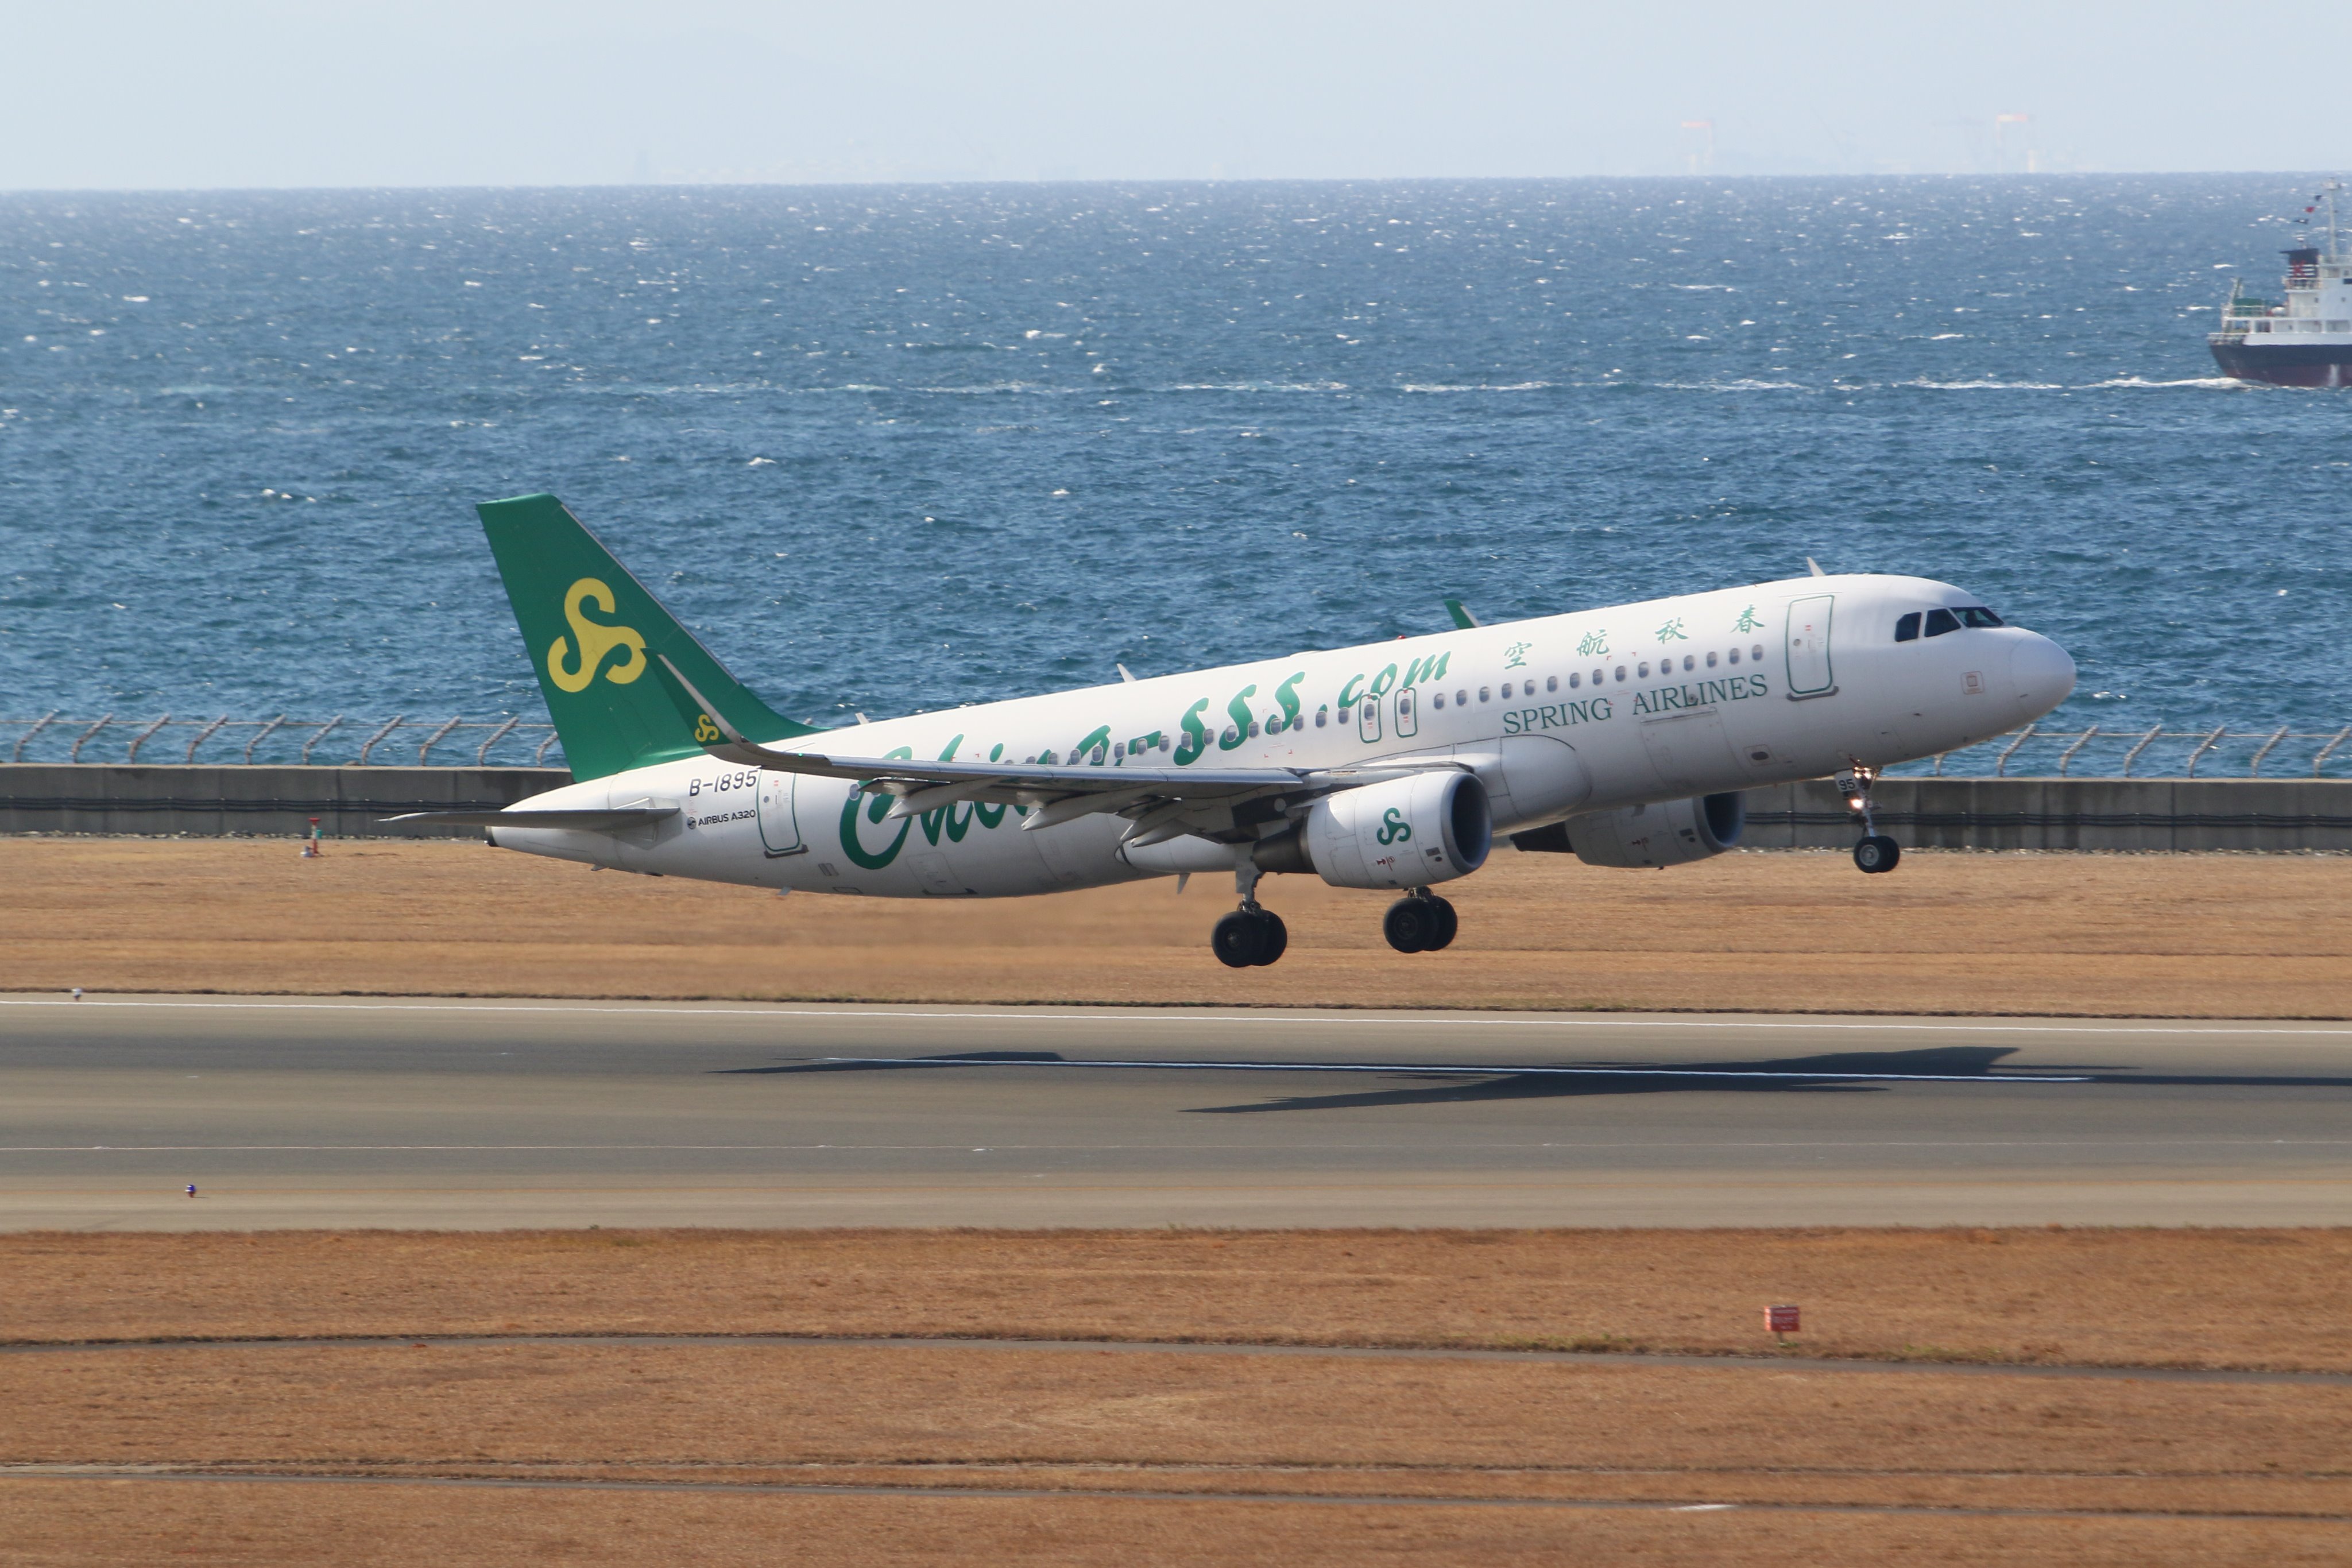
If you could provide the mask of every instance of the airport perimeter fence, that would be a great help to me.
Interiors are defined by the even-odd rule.
[[[36,718],[0,719],[0,755],[9,763],[236,765],[257,766],[349,766],[406,765],[412,745],[416,767],[547,766],[551,749],[562,761],[554,727],[512,716],[499,719],[430,718],[352,719],[343,715],[326,719],[155,716],[70,718],[53,711]]]
[[[478,829],[386,821],[405,811],[500,810],[571,781],[563,767],[542,765],[555,747],[551,728],[517,719],[341,721],[216,720],[65,721],[0,719],[0,834],[302,835],[315,826],[330,837],[482,837]],[[1909,846],[1978,850],[2352,852],[2352,727],[2339,732],[2042,730],[2036,725],[1974,748],[1896,769],[1876,786],[1877,824]],[[1748,789],[1747,848],[1850,848],[1860,828],[1828,780]]]

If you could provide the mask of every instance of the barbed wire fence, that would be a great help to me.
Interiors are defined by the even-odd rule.
[[[403,714],[387,720],[199,717],[68,717],[54,712],[33,718],[0,718],[0,758],[8,762],[383,766],[562,766],[561,748],[552,725],[520,719],[412,718]],[[1889,769],[1889,777],[2147,778],[2352,778],[2352,725],[2332,732],[2277,729],[2044,728],[2037,723],[1968,748]]]
[[[2035,723],[1973,747],[1888,770],[1891,777],[2152,778],[2352,778],[2352,726],[2333,731],[2231,729],[2109,728],[2095,725],[2078,730],[2046,728]]]
[[[0,719],[0,756],[9,763],[285,765],[544,766],[562,764],[556,732],[551,724],[520,719],[415,719],[402,714],[388,720],[356,720],[339,715],[328,719],[199,717],[68,717],[53,711],[37,718]]]

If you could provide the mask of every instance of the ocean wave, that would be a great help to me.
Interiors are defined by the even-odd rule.
[[[1548,381],[1529,381],[1519,382],[1496,384],[1493,383],[1403,383],[1396,389],[1406,392],[1433,393],[1517,392],[1549,389],[1558,383]]]
[[[2063,383],[2032,382],[2011,382],[1985,379],[1963,381],[1940,381],[1924,378],[1891,382],[1897,387],[1946,391],[1972,390],[2022,390],[2027,391],[2072,390]]]
[[[2214,376],[2161,380],[2154,380],[2135,376],[2128,376],[2084,384],[2088,388],[2101,389],[2116,388],[2173,388],[2189,387],[2231,390],[2252,390],[2252,384],[2231,377]]]
[[[1206,383],[1177,383],[1157,390],[1181,392],[1333,392],[1351,390],[1348,383],[1333,382],[1239,382]]]
[[[1720,392],[1790,390],[1798,391],[1813,390],[1799,382],[1784,381],[1770,381],[1755,378],[1733,378],[1718,381],[1696,382],[1660,382],[1648,384],[1662,390],[1687,390]]]

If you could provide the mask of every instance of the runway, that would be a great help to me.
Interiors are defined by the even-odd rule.
[[[0,996],[0,1229],[943,1225],[1013,1226],[2064,1224],[2352,1224],[2352,1025],[2075,1020],[389,1000]]]

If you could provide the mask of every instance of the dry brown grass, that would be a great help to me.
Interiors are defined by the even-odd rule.
[[[763,1568],[782,1562],[868,1565],[1012,1562],[1039,1565],[1163,1565],[1432,1563],[1502,1567],[1637,1563],[1648,1568],[1813,1568],[1822,1564],[1966,1568],[2046,1562],[2074,1568],[2146,1568],[2154,1563],[2265,1568],[2341,1564],[2352,1540],[2341,1523],[2203,1519],[1942,1519],[1805,1512],[1642,1513],[1481,1508],[1283,1507],[1240,1501],[1163,1502],[1089,1499],[930,1499],[640,1493],[433,1491],[347,1486],[8,1481],[0,1562],[29,1568],[92,1564],[377,1565],[692,1563],[717,1568]]]
[[[11,1356],[0,1465],[170,1466],[215,1471],[1253,1494],[2300,1514],[2352,1517],[2352,1387],[2132,1383],[1951,1375],[995,1350],[530,1343],[119,1349]]]
[[[1468,1361],[989,1347],[558,1343],[206,1344],[185,1339],[245,1335],[778,1332],[1493,1344],[1612,1334],[1617,1343],[1759,1352],[1764,1301],[1802,1303],[1811,1353],[1935,1355],[1937,1343],[2021,1359],[2180,1360],[2324,1367],[2352,1366],[2352,1338],[2335,1322],[2352,1235],[2337,1231],[1654,1232],[210,1234],[0,1237],[0,1333],[22,1343],[146,1336],[184,1342],[0,1353],[0,1563],[1633,1563],[1674,1564],[2322,1563],[2352,1556],[2352,1385],[2231,1384],[1864,1368]],[[756,1490],[760,1486],[865,1488],[893,1496]],[[560,1490],[469,1490],[463,1481],[551,1483]],[[140,1469],[233,1479],[126,1479]]]
[[[1204,876],[1181,898],[1167,881],[1013,902],[915,903],[794,895],[610,873],[457,842],[339,841],[308,862],[285,841],[0,839],[0,983],[11,988],[842,999],[1957,1012],[2268,1018],[2352,1015],[2352,857],[1911,854],[1895,875],[1864,878],[1838,854],[1737,854],[1662,873],[1594,870],[1564,857],[1502,852],[1478,875],[1445,890],[1461,909],[1463,936],[1448,953],[1400,960],[1377,934],[1383,897],[1286,876],[1266,884],[1293,936],[1278,968],[1234,973],[1209,957],[1205,935],[1231,889]]]
[[[1366,1231],[665,1231],[39,1234],[0,1235],[0,1338],[21,1342],[271,1335],[644,1332],[1058,1337],[1353,1344],[1547,1346],[1726,1353],[1769,1350],[1759,1311],[1769,1301],[1796,1301],[1806,1312],[1799,1349],[1815,1354],[1904,1359],[2352,1370],[2352,1324],[2342,1312],[2352,1232],[2339,1229],[1820,1230]]]

